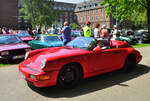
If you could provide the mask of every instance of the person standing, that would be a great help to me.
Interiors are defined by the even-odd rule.
[[[51,28],[47,30],[48,34],[56,34],[56,30],[54,25],[52,24]]]
[[[85,37],[91,37],[92,35],[92,34],[90,26],[91,23],[88,21],[87,20],[86,25],[83,29],[84,38]]]
[[[62,37],[64,44],[65,45],[69,42],[71,41],[71,30],[70,26],[69,26],[67,21],[65,21],[64,24],[64,26],[62,30],[61,29]]]
[[[95,39],[100,38],[100,29],[99,31],[100,24],[95,24],[94,33],[94,38],[97,38]]]
[[[113,28],[114,29],[113,34],[113,39],[116,39],[116,36],[118,32],[117,26],[115,24]]]
[[[109,34],[107,28],[106,30],[106,25],[104,25],[102,26],[101,35],[100,36],[104,39],[108,39],[109,38]]]

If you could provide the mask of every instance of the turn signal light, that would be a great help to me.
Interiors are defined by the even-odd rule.
[[[40,80],[46,80],[50,79],[50,76],[48,75],[40,75],[35,77],[37,78],[35,79]]]

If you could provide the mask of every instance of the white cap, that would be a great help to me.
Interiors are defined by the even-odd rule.
[[[106,27],[105,23],[103,26],[102,24],[102,28],[105,29]]]

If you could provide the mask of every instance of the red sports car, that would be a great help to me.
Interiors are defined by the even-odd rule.
[[[48,48],[30,51],[26,53],[26,56],[24,61],[19,64],[19,70],[21,74],[26,80],[28,84],[33,85],[37,87],[45,87],[55,85],[57,85],[64,88],[69,88],[75,86],[82,78],[86,78],[101,74],[112,71],[120,69],[127,71],[131,70],[135,67],[137,63],[139,63],[142,58],[142,57],[138,51],[126,43],[125,42],[117,41],[112,41],[109,48],[93,48],[97,46],[96,41],[96,40],[90,37],[77,37],[77,38],[73,40],[65,46],[59,47]]]

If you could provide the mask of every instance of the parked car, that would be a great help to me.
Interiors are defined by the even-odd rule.
[[[11,60],[24,58],[26,51],[27,53],[30,49],[31,51],[31,48],[28,44],[24,43],[23,42],[17,35],[0,35],[0,61],[2,61]]]
[[[136,37],[135,36],[135,32],[133,30],[129,29],[130,30],[127,30],[121,34],[123,35],[119,37],[122,37],[120,39],[122,40],[120,41],[125,41],[131,45],[136,45],[134,44],[138,43],[138,41]]]
[[[25,30],[19,30],[17,34],[19,38],[20,37],[25,43],[27,43],[32,40],[33,40],[33,37]]]
[[[138,41],[139,39],[139,43],[145,43],[150,42],[150,40],[148,30],[137,30],[135,33],[135,37]]]
[[[39,35],[35,38],[36,39],[29,42],[28,43],[32,48],[33,49],[39,49],[43,48],[54,47],[63,46],[64,45],[62,41],[58,36],[59,35],[51,34],[41,34]]]
[[[95,50],[96,44],[96,40],[93,39],[95,38],[89,37],[77,37],[65,46],[59,47],[46,48],[27,52],[26,55],[25,60],[19,64],[19,70],[24,79],[26,80],[29,85],[32,85],[38,87],[45,87],[55,85],[65,88],[69,88],[75,86],[82,78],[86,78],[101,74],[112,71],[120,69],[127,71],[134,69],[134,68],[138,62],[139,63],[142,58],[142,57],[138,51],[130,46],[130,45],[124,42],[120,41],[112,41],[110,45],[112,46],[116,46],[116,48],[110,48],[106,49],[98,48],[98,46]]]

